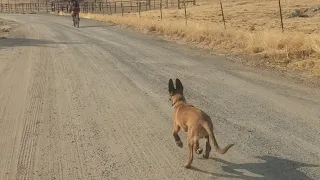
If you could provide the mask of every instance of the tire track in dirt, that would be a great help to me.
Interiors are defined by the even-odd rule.
[[[14,51],[5,52],[8,58],[4,58],[6,62],[4,66],[1,66],[5,68],[0,71],[0,84],[1,82],[0,90],[1,94],[0,103],[0,146],[2,147],[0,150],[0,179],[13,179],[17,170],[16,163],[17,159],[17,155],[20,143],[21,131],[24,124],[22,120],[25,110],[24,106],[26,101],[27,89],[29,82],[30,66],[32,62],[30,48],[26,47],[19,47],[12,50]],[[21,30],[23,27],[20,27]]]
[[[21,143],[18,160],[18,164],[17,165],[19,170],[16,177],[18,179],[33,179],[34,167],[34,160],[35,158],[38,139],[39,128],[39,124],[41,120],[41,114],[43,110],[44,96],[46,85],[47,74],[46,71],[48,67],[48,61],[41,61],[39,57],[32,57],[37,59],[33,66],[33,82],[31,82],[30,87],[28,91],[29,99],[26,101],[30,103],[27,105],[26,114],[24,120],[24,128],[22,132],[22,136]],[[40,55],[34,52],[30,52],[35,56]]]
[[[70,59],[66,59],[64,50],[67,46],[62,44],[58,44],[53,47],[55,48],[50,48],[48,53],[55,57],[51,59],[53,65],[51,77],[52,77],[51,93],[48,93],[47,97],[50,104],[48,106],[48,120],[46,123],[46,127],[43,127],[43,134],[40,138],[44,140],[41,146],[42,151],[40,154],[45,159],[38,163],[38,168],[46,168],[41,170],[41,177],[38,179],[47,178],[56,178],[65,179],[68,177],[74,177],[70,179],[74,179],[79,176],[78,174],[82,172],[81,167],[82,165],[81,156],[78,150],[80,146],[78,145],[79,139],[78,135],[79,129],[78,130],[79,123],[75,122],[74,120],[77,115],[72,107],[69,89],[68,90],[69,83],[65,80],[73,73],[66,64]],[[73,77],[73,81],[77,81],[77,79]],[[51,158],[46,158],[49,154]],[[48,138],[49,142],[45,143]]]
[[[88,59],[84,58],[87,57],[87,52],[82,50],[80,49],[82,48],[77,48],[77,51],[81,52],[81,56],[84,57],[77,60],[79,60],[77,64],[73,64],[75,68],[76,66],[80,69],[86,69],[86,75],[76,74],[82,78],[80,78],[84,86],[85,87],[82,87],[83,92],[79,92],[79,94],[81,94],[85,97],[89,97],[87,98],[83,98],[84,102],[79,101],[79,97],[73,99],[77,102],[76,104],[83,106],[87,103],[90,104],[91,108],[96,106],[97,102],[92,102],[92,100],[97,100],[93,95],[94,91],[93,90],[95,89],[89,89],[87,88],[92,86],[88,85],[92,83],[90,81],[94,81],[96,79],[93,77],[97,76],[96,71],[95,69],[92,69],[92,65],[88,64],[87,63]],[[87,122],[81,122],[87,124],[83,127],[89,126],[91,128],[88,130],[95,132],[97,131],[95,126],[92,124],[97,124],[95,123],[99,120],[95,120],[88,124],[85,123]],[[80,113],[82,118],[88,116],[88,113],[84,114]],[[112,92],[110,91],[105,93],[107,94],[111,97]],[[109,128],[113,129],[117,129],[116,127],[112,126]],[[114,168],[111,167],[111,169],[105,171],[110,171]],[[84,110],[88,108],[88,104],[84,109]],[[97,175],[99,176],[92,176],[94,177],[98,177],[102,175]],[[97,144],[104,144],[100,142],[101,143],[94,143]],[[91,141],[91,146],[92,146],[93,143]],[[69,58],[73,59],[73,56]],[[90,79],[90,80],[88,83],[88,79]],[[93,148],[91,147],[89,146],[88,148]],[[76,61],[72,61],[70,62],[74,62]],[[85,112],[89,112],[91,111],[87,111]],[[109,114],[108,112],[105,114]],[[99,111],[95,112],[98,113],[98,112]],[[100,117],[99,114],[98,117]],[[100,116],[103,117],[103,115]],[[100,132],[99,129],[98,132]],[[105,139],[107,138],[102,138]],[[110,165],[113,166],[115,165]]]
[[[74,51],[73,48],[67,47],[60,45],[60,48],[64,50],[59,53],[57,58],[58,60],[56,64],[57,65],[56,72],[57,77],[64,82],[62,86],[65,91],[65,96],[58,99],[66,99],[65,103],[70,102],[68,106],[72,107],[67,112],[75,112],[70,114],[72,119],[76,121],[70,124],[80,128],[72,128],[77,130],[70,134],[75,134],[75,141],[77,152],[79,152],[78,157],[88,157],[85,152],[92,151],[89,149],[84,149],[86,145],[86,139],[90,135],[84,132],[93,130],[86,128],[91,124],[95,124],[95,121],[91,122],[87,124],[84,120],[87,114],[91,114],[89,110],[86,110],[87,113],[82,113],[86,108],[85,104],[88,103],[86,96],[91,94],[87,94],[87,87],[86,82],[81,74],[75,70],[79,70],[77,67],[77,58],[66,52]],[[79,179],[83,178],[96,177],[101,177],[101,175],[93,175],[87,174],[85,170],[82,171],[85,172],[79,175],[75,174],[69,176],[71,180],[79,177]],[[81,162],[76,163],[76,166],[80,166],[85,165],[82,169],[91,168],[95,166],[90,166],[86,168],[87,164],[81,160]],[[104,143],[88,142],[88,145],[93,146],[97,146]],[[103,147],[101,148],[94,149],[100,156],[104,154],[98,152],[102,151]],[[84,54],[79,49],[79,53],[80,59]],[[83,101],[80,101],[79,94],[84,96]],[[65,173],[66,175],[62,178],[67,178],[69,174]],[[85,74],[90,76],[90,70]],[[90,102],[93,107],[95,102]],[[99,161],[99,156],[94,160]],[[64,122],[65,125],[70,123]],[[66,76],[68,78],[61,79]],[[64,131],[68,131],[67,127]],[[95,164],[94,165],[99,167],[99,165]],[[69,116],[66,120],[71,118]],[[94,126],[91,125],[90,128]]]

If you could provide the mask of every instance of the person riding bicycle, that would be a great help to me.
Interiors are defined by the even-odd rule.
[[[80,6],[78,0],[72,0],[71,3],[71,4],[72,17],[73,21],[75,16],[77,13],[79,18]],[[80,18],[77,20],[80,21]]]

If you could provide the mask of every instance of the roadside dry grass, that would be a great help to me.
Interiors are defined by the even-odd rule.
[[[0,18],[0,39],[4,39],[9,32],[10,32],[11,28],[10,24],[12,24],[8,21]]]
[[[169,39],[176,40],[187,43],[193,43],[203,48],[210,49],[224,53],[231,53],[235,55],[241,55],[254,57],[250,64],[262,64],[282,69],[297,69],[309,72],[313,75],[320,76],[320,38],[319,34],[320,30],[320,0],[282,0],[284,20],[285,33],[281,33],[278,4],[276,0],[261,1],[257,0],[224,0],[224,10],[226,18],[227,30],[224,31],[219,4],[220,3],[202,0],[197,6],[188,6],[187,12],[188,24],[185,26],[184,13],[184,9],[163,9],[163,19],[160,21],[160,12],[156,11],[142,12],[140,19],[137,13],[125,14],[123,18],[121,15],[113,15],[81,14],[82,18],[92,19],[114,23],[134,28],[143,32],[150,33],[156,33]]]

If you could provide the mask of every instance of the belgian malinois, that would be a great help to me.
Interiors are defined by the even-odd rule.
[[[190,104],[187,103],[185,98],[183,94],[183,86],[180,80],[176,78],[176,88],[174,88],[173,80],[171,78],[168,85],[170,97],[169,100],[172,104],[173,112],[173,136],[176,143],[178,147],[182,148],[183,144],[178,134],[181,128],[187,133],[187,139],[189,151],[189,158],[188,162],[184,164],[185,169],[191,166],[193,159],[193,150],[198,154],[202,154],[203,150],[202,148],[199,148],[199,139],[204,138],[206,139],[206,148],[202,158],[208,159],[211,150],[210,139],[213,144],[216,151],[220,154],[224,154],[235,144],[230,144],[225,147],[221,149],[218,144],[215,138],[213,131],[213,125],[210,117],[206,113]]]

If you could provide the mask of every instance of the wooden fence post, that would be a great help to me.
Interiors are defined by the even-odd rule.
[[[124,11],[123,7],[123,3],[121,1],[121,6],[122,16],[123,18],[123,12],[124,14],[123,10]]]
[[[39,0],[38,1],[38,12],[40,12],[40,6],[39,8],[40,4]]]
[[[184,9],[185,13],[184,12],[185,16],[185,23],[187,26],[187,13],[185,0],[183,0],[184,5]]]
[[[139,4],[138,0],[136,1],[137,7],[137,12],[139,12]]]
[[[180,0],[178,0],[178,9],[180,9]]]
[[[110,10],[111,16],[112,14],[112,10],[111,3],[109,3]]]
[[[278,1],[279,5],[279,9],[281,22],[282,33],[284,33],[283,21],[282,12],[281,4],[281,0]]]
[[[109,14],[109,9],[108,2],[106,2],[106,13]]]
[[[162,0],[160,0],[160,9],[161,17],[160,15],[161,19],[162,20],[163,13],[162,12]]]
[[[117,2],[114,2],[115,6],[115,10],[114,8],[115,12],[114,13],[118,12],[117,11],[117,9],[116,5],[117,7]]]
[[[106,6],[107,12],[105,13],[109,14],[108,4],[108,0],[106,0]]]
[[[103,16],[105,14],[104,9],[104,2],[100,2],[102,3],[102,8]]]
[[[222,14],[222,18],[224,25],[225,30],[226,28],[225,20],[223,8],[222,1],[220,0],[220,6]]]
[[[96,0],[93,2],[93,12],[96,12]]]
[[[139,2],[139,18],[141,18],[141,2]]]

